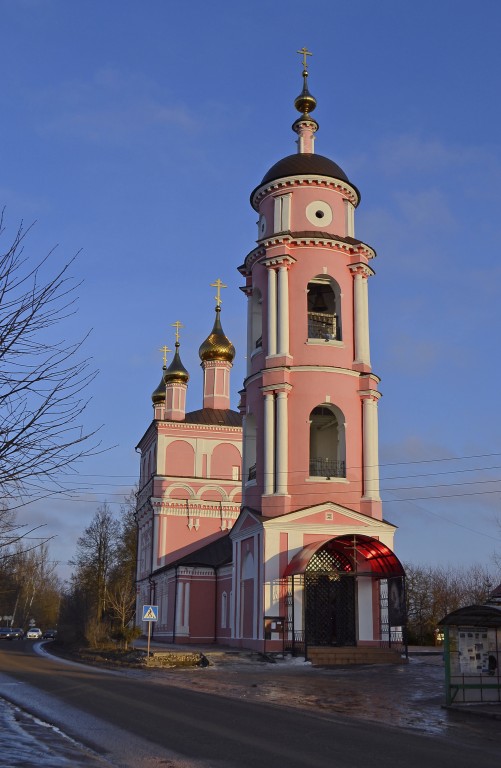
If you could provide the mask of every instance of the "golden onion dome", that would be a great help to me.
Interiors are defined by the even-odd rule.
[[[166,398],[165,379],[166,368],[164,365],[162,371],[162,376],[161,380],[159,384],[152,394],[151,398],[154,405],[158,405],[164,403]]]
[[[294,101],[295,108],[304,116],[308,115],[315,109],[317,102],[315,98],[310,93],[307,86],[307,81],[308,73],[305,68],[303,71],[303,89],[300,95]]]
[[[224,333],[220,321],[220,314],[221,310],[220,306],[215,306],[216,315],[212,332],[202,344],[199,349],[199,356],[202,362],[218,360],[219,361],[226,361],[232,363],[235,356],[235,350],[234,346]]]
[[[166,370],[164,378],[166,384],[173,383],[182,383],[186,384],[189,380],[189,376],[188,372],[182,364],[179,353],[179,348],[180,344],[176,340],[175,347],[175,353],[172,361]]]

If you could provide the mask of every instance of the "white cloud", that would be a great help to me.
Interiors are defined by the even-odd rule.
[[[63,134],[94,142],[112,142],[123,141],[131,137],[137,140],[137,136],[146,129],[169,126],[190,131],[197,129],[198,121],[185,104],[179,104],[173,94],[145,79],[134,75],[127,75],[113,68],[105,68],[96,72],[91,80],[84,82],[66,82],[38,94],[37,102],[40,113],[40,129],[45,132]]]

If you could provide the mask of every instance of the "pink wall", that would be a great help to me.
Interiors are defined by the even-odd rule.
[[[193,447],[187,442],[183,440],[176,440],[168,445],[166,451],[165,463],[166,469],[165,474],[170,475],[188,477],[194,476],[195,472],[195,452]]]
[[[226,443],[221,443],[213,449],[210,463],[211,471],[211,477],[216,478],[233,479],[232,468],[234,466],[241,467],[241,456],[239,450],[233,445]]]

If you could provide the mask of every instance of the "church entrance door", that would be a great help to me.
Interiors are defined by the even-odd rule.
[[[336,573],[326,574],[306,573],[305,578],[305,622],[306,638],[309,645],[352,646],[356,644],[355,602],[355,584],[353,576],[341,575]]]

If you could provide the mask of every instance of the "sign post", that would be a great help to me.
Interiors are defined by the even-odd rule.
[[[147,653],[147,657],[149,660],[150,652],[151,626],[152,622],[158,620],[158,606],[154,605],[143,605],[142,620],[148,622],[148,630]]]

